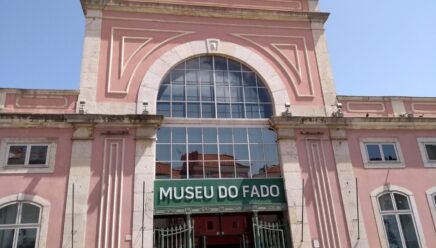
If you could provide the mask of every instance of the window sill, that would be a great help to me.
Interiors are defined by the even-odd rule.
[[[364,166],[365,169],[403,169],[406,167],[404,163],[399,162],[395,163],[389,162],[377,162],[373,163],[365,163]]]
[[[54,172],[54,168],[48,167],[20,167],[16,168],[8,167],[1,167],[0,170],[0,174],[35,174],[52,173]]]

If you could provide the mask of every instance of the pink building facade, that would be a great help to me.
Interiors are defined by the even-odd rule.
[[[0,247],[81,247],[85,248],[128,247],[228,247],[315,247],[327,248],[370,247],[436,247],[436,98],[337,96],[331,71],[324,31],[328,15],[319,10],[317,0],[246,0],[224,1],[190,0],[84,0],[82,4],[86,21],[80,87],[79,91],[0,89]]]

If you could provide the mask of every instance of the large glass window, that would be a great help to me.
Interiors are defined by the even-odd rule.
[[[163,127],[158,130],[156,169],[156,177],[161,179],[200,178],[249,178],[280,177],[281,171],[279,166],[275,132],[267,128],[222,128],[212,127],[208,128],[192,127]]]
[[[418,238],[414,219],[409,197],[403,194],[396,192],[388,192],[380,195],[378,198],[381,216],[383,221],[385,233],[390,248],[419,248],[420,244]]]
[[[262,80],[250,69],[242,64],[224,57],[214,56],[204,56],[193,58],[183,62],[174,67],[166,76],[160,86],[157,101],[157,113],[168,117],[191,118],[248,118],[252,119],[267,118],[271,117],[273,113],[269,92]]]
[[[35,248],[40,227],[41,210],[39,206],[33,204],[28,202],[15,202],[0,206],[0,248]]]

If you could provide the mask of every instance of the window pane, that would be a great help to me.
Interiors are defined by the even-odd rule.
[[[199,69],[199,57],[197,57],[192,59],[191,59],[187,61],[186,62],[186,69],[190,69],[197,70]]]
[[[394,193],[395,203],[396,201],[396,206],[398,210],[408,210],[410,209],[407,197],[403,195]]]
[[[162,115],[166,117],[171,117],[170,103],[158,103],[157,106],[157,114]]]
[[[186,154],[186,146],[184,145],[173,145],[172,148],[172,161],[178,161],[185,160],[187,159]]]
[[[215,144],[211,144],[213,145],[204,145],[204,159],[205,161],[212,160],[218,160],[218,146]]]
[[[172,85],[172,100],[175,101],[184,101],[185,99],[185,86]]]
[[[260,161],[258,160],[264,161],[263,146],[262,144],[250,144],[250,158],[252,161],[256,160]]]
[[[388,193],[383,195],[378,198],[379,200],[380,208],[382,211],[385,210],[392,210],[394,209],[390,193]]]
[[[433,198],[435,206],[436,206],[436,195],[434,195]]]
[[[234,143],[247,143],[247,129],[245,128],[234,128],[233,131],[234,139]]]
[[[235,160],[249,160],[248,145],[249,144],[236,144],[234,145],[235,153]]]
[[[17,242],[17,248],[35,248],[36,238],[37,229],[33,228],[31,229],[21,229],[19,230],[19,234]]]
[[[32,145],[31,147],[29,160],[29,164],[46,164],[47,154],[48,149],[48,145]]]
[[[224,178],[234,178],[235,176],[235,172],[234,161],[232,160],[230,161],[221,161],[220,168],[221,166],[221,177]]]
[[[386,233],[388,240],[389,245],[391,248],[395,247],[396,248],[401,248],[403,247],[398,228],[397,221],[395,215],[384,215],[383,218]]]
[[[11,248],[13,244],[14,230],[12,229],[0,229],[0,247],[3,248]]]
[[[257,92],[257,88],[244,88],[245,101],[248,102],[258,102]]]
[[[215,79],[216,85],[223,86],[227,86],[228,84],[228,72],[226,71],[215,71]]]
[[[206,57],[200,57],[200,69],[203,70],[212,70],[213,68],[213,64],[212,57],[208,56]]]
[[[262,139],[264,143],[275,144],[276,142],[276,135],[275,131],[269,128],[263,128],[262,131]]]
[[[249,142],[252,143],[262,143],[262,129],[260,128],[252,128],[248,129],[249,138]]]
[[[203,165],[203,161],[189,161],[189,178],[204,178]]]
[[[255,73],[251,72],[243,72],[243,84],[246,86],[254,86],[252,87],[256,86],[256,82]]]
[[[186,80],[188,85],[191,84],[197,84],[198,82],[198,71],[194,70],[190,71],[186,71]]]
[[[171,72],[171,83],[174,84],[184,84],[185,78],[185,71],[183,70],[175,70]]]
[[[188,128],[188,143],[202,143],[202,129],[200,128]]]
[[[234,102],[242,103],[244,101],[243,98],[243,88],[239,87],[231,87],[230,89],[231,101]]]
[[[0,225],[5,224],[16,224],[17,218],[17,214],[18,204],[12,204],[1,208],[0,211]]]
[[[241,64],[237,62],[232,60],[228,60],[228,64],[229,70],[236,71],[241,71]]]
[[[171,128],[162,127],[158,129],[157,134],[157,143],[170,143],[171,139]]]
[[[242,104],[232,104],[231,107],[232,114],[232,118],[244,118],[245,116],[244,111],[245,113],[244,109],[244,105]]]
[[[230,104],[217,104],[217,117],[220,118],[231,118],[230,109]]]
[[[269,144],[265,144],[264,147],[265,160],[270,161],[278,161],[278,156],[277,147],[274,145]]]
[[[427,152],[428,160],[436,160],[436,144],[425,144],[426,152]]]
[[[202,142],[207,143],[217,143],[217,129],[215,128],[205,128],[203,129],[204,141]]]
[[[199,101],[200,99],[200,88],[198,86],[194,85],[195,86],[189,85],[187,87],[186,85],[187,93],[187,100],[190,101]]]
[[[382,147],[384,155],[384,159],[387,161],[396,161],[397,159],[397,157],[395,147],[393,144],[383,144]]]
[[[187,169],[186,162],[173,162],[171,163],[172,169],[172,178],[175,179],[182,179],[187,178]]]
[[[259,98],[260,102],[270,102],[269,92],[268,92],[267,88],[258,88],[258,90]]]
[[[202,106],[202,118],[215,118],[215,108],[214,104],[207,104],[203,103]]]
[[[204,168],[205,178],[219,178],[219,165],[218,161],[205,161],[204,164]]]
[[[159,161],[170,161],[171,159],[171,145],[169,144],[157,144],[156,149],[157,147],[156,156],[156,160]]]
[[[247,104],[246,107],[246,118],[252,118],[256,119],[260,118],[260,113],[259,106],[256,104]]]
[[[222,57],[214,57],[214,64],[215,68],[213,69],[218,70],[227,70],[227,59]]]
[[[165,162],[159,161],[157,162],[156,163],[156,178],[159,179],[167,179],[171,177],[171,163],[169,162]]]
[[[207,86],[202,86],[201,89],[201,101],[214,101],[213,87]]]
[[[265,168],[264,162],[262,161],[252,161],[251,169],[252,177],[255,178],[261,178],[266,177]]]
[[[248,178],[249,176],[250,170],[249,161],[235,161],[236,173],[236,177],[239,178]]]
[[[242,79],[241,72],[239,71],[230,71],[228,75],[229,75],[229,84],[233,86],[238,86],[242,85]]]
[[[25,164],[25,160],[27,147],[26,145],[11,145],[9,149],[8,160],[8,165],[23,165]]]
[[[381,161],[382,159],[379,147],[379,145],[375,144],[374,145],[368,144],[367,143],[366,147],[368,155],[369,162],[370,161]]]
[[[230,88],[228,87],[216,87],[216,100],[219,102],[229,102],[230,100]]]
[[[187,117],[194,118],[200,118],[201,113],[200,108],[200,104],[198,103],[188,103],[187,110]]]
[[[172,128],[172,142],[175,143],[186,143],[186,128]]]
[[[233,145],[221,145],[219,146],[220,152],[220,160],[234,160],[233,147]]]
[[[192,144],[188,145],[188,151],[189,157],[188,155],[188,160],[203,160],[203,151],[202,146],[203,145],[199,144],[190,145]]]
[[[273,114],[272,105],[270,104],[260,104],[259,106],[260,114],[260,118],[270,118]]]
[[[40,208],[36,206],[31,204],[23,203],[22,207],[21,216],[21,224],[38,223],[39,223],[39,220]]]
[[[403,215],[399,215],[399,217],[406,245],[407,248],[420,248],[414,224],[414,222],[411,215],[409,214],[405,214]]]
[[[277,162],[279,161],[269,161],[271,162],[267,162],[266,167],[267,177],[270,178],[280,178],[281,176],[281,168],[279,163]]]
[[[219,128],[219,143],[231,143],[233,142],[232,133],[232,129],[230,128]]]
[[[172,103],[172,117],[185,117],[185,112],[186,114],[185,107],[185,103]]]
[[[171,90],[169,89],[171,89],[169,85],[166,85],[162,84],[159,89],[157,100],[159,101],[160,100],[170,100],[170,96]]]

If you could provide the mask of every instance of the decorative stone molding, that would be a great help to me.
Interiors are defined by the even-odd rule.
[[[204,41],[194,41],[177,46],[167,52],[153,63],[143,79],[140,87],[137,100],[136,113],[141,115],[142,111],[142,104],[145,100],[149,102],[149,114],[156,114],[156,106],[155,99],[157,99],[158,88],[166,73],[174,66],[181,61],[185,60],[193,56],[206,54],[212,49],[216,49],[215,53],[242,61],[252,68],[261,76],[269,89],[270,89],[274,104],[275,113],[278,114],[284,111],[284,104],[291,101],[285,88],[285,84],[280,77],[270,65],[259,55],[253,51],[247,48],[234,43],[226,42],[212,39]]]

